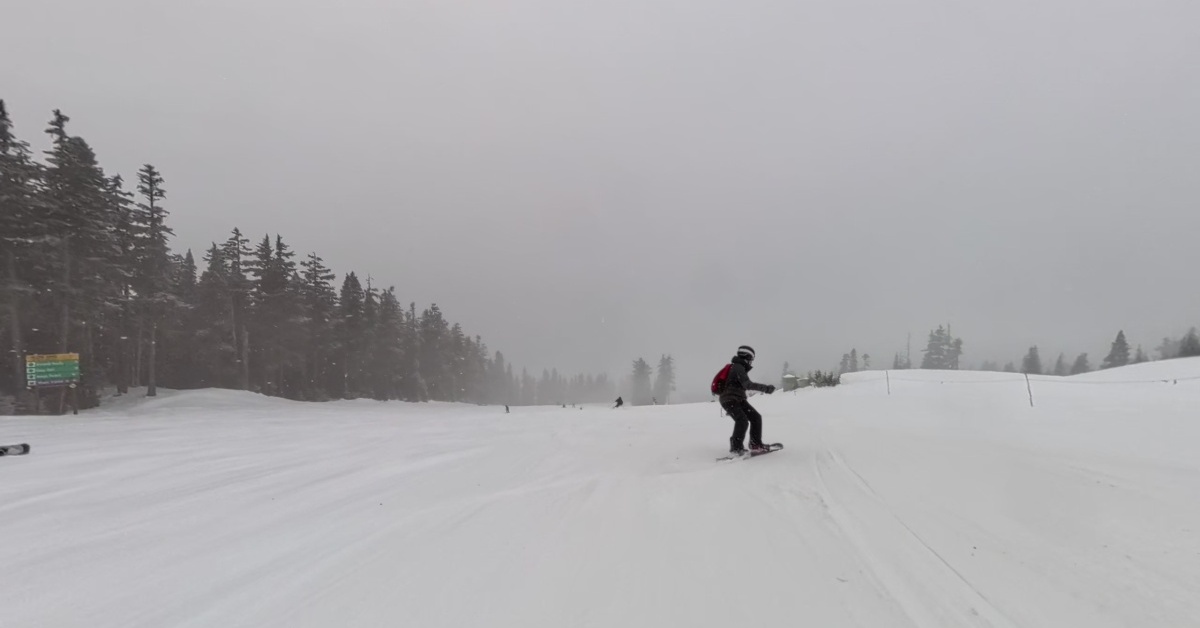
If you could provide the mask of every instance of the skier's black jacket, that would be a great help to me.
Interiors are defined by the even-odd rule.
[[[735,356],[731,361],[732,365],[719,398],[720,404],[725,405],[732,403],[743,402],[747,400],[747,390],[754,390],[765,393],[770,391],[774,388],[764,384],[752,382],[748,376],[748,372],[752,369],[751,365],[742,358]]]

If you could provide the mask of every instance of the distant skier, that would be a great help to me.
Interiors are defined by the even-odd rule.
[[[618,397],[615,402],[614,409],[619,408],[623,406],[623,401],[621,397]]]
[[[743,444],[748,426],[750,434],[750,451],[753,453],[765,451],[767,447],[762,440],[762,417],[747,401],[747,390],[754,390],[769,394],[775,391],[775,386],[756,383],[751,381],[748,375],[755,357],[754,348],[744,345],[738,348],[736,356],[730,362],[714,379],[712,392],[719,395],[720,404],[736,424],[730,440],[730,452],[734,454],[746,453]]]

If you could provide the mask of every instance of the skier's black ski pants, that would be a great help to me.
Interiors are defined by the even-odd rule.
[[[762,444],[762,418],[758,411],[751,406],[746,400],[739,401],[722,402],[722,406],[735,423],[734,429],[730,440],[732,448],[742,448],[747,429],[749,427],[751,445]]]

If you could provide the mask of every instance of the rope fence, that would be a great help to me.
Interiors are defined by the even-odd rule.
[[[1135,380],[1101,381],[1085,381],[1050,379],[1039,377],[1030,378],[1035,382],[1042,384],[1067,385],[1111,385],[1163,383],[1174,384],[1180,382],[1200,380],[1200,375],[1177,378],[1167,378]],[[973,381],[950,381],[886,376],[892,381],[898,381],[914,383],[934,383],[950,385],[994,384],[1013,383],[1025,380],[1024,374],[1017,374],[1018,376],[1010,378]]]
[[[1035,383],[1039,386],[1045,385],[1108,386],[1116,385],[1161,384],[1177,385],[1181,382],[1200,381],[1200,375],[1183,377],[1129,380],[1088,381],[1042,376],[1031,376],[1027,374],[1014,374],[1008,377],[973,380],[941,380],[934,378],[918,378],[899,376],[892,376],[890,371],[885,370],[883,373],[888,395],[892,395],[892,382],[944,385],[984,385],[1025,383],[1029,399],[1030,406],[1034,407],[1033,387]]]

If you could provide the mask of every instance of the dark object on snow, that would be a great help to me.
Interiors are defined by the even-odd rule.
[[[730,439],[730,453],[738,453],[744,450],[743,443],[749,427],[751,450],[762,446],[762,416],[747,402],[747,390],[754,390],[769,394],[775,392],[775,386],[752,382],[747,374],[752,368],[755,352],[751,347],[742,345],[730,363],[727,376],[721,388],[719,400],[723,409],[735,422],[734,430]]]
[[[508,405],[506,403],[505,408],[506,414],[509,413],[510,413],[510,409]]]
[[[623,399],[620,397],[618,397],[615,402],[614,409],[619,408],[623,406]]]
[[[722,403],[723,407],[735,423],[733,432],[730,438],[730,453],[739,453],[745,450],[743,445],[748,427],[750,434],[750,445],[752,449],[762,442],[762,415],[746,401],[741,401],[730,404]]]
[[[730,361],[728,374],[719,393],[719,398],[723,406],[729,403],[747,400],[747,390],[753,390],[769,394],[773,393],[776,388],[772,385],[768,385],[752,382],[748,376],[748,372],[752,369],[753,353],[748,358],[741,352]]]
[[[18,444],[16,445],[0,446],[0,457],[5,456],[25,455],[29,453],[31,449],[30,444]]]

